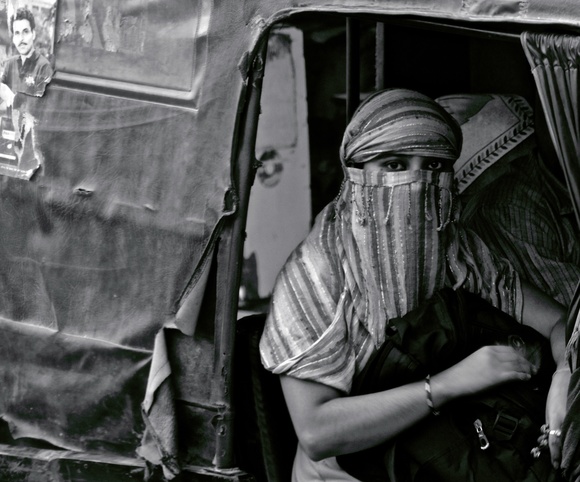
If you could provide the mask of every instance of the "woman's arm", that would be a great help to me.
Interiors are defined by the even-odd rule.
[[[429,415],[430,410],[426,402],[426,393],[423,381],[372,394],[357,396],[345,396],[335,389],[315,382],[303,380],[283,375],[281,381],[285,397],[299,441],[308,456],[314,460],[350,453],[377,445],[391,438]],[[479,392],[493,386],[509,381],[529,379],[535,370],[532,364],[511,347],[503,346],[488,346],[482,348],[452,367],[430,378],[434,405],[438,408],[458,397]]]
[[[547,295],[530,284],[522,280],[523,307],[522,322],[527,325],[532,327],[542,334],[550,340],[553,358],[559,369],[565,365],[565,318],[566,312],[565,307]]]
[[[317,383],[282,375],[281,380],[285,397],[300,444],[311,459],[318,460],[329,457],[353,452],[377,445],[400,431],[425,417],[429,414],[429,409],[425,401],[425,394],[423,383],[414,383],[392,390],[359,396],[344,396],[334,388]]]

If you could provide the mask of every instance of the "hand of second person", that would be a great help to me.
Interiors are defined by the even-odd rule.
[[[562,440],[561,428],[566,412],[567,396],[571,373],[567,367],[562,367],[557,370],[553,376],[551,385],[547,400],[546,409],[546,420],[549,429],[548,434],[549,434],[548,443],[550,450],[552,464],[555,468],[559,468],[561,460]]]

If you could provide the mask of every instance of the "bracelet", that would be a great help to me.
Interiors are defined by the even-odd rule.
[[[427,405],[431,411],[432,415],[437,416],[440,414],[440,411],[436,409],[433,402],[432,395],[430,379],[430,375],[427,375],[425,379],[425,383],[426,401]]]

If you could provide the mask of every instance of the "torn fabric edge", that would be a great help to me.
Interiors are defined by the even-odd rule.
[[[215,250],[216,240],[222,231],[224,216],[218,222],[201,257],[201,258],[183,292],[178,300],[174,319],[169,321],[165,325],[166,328],[177,328],[184,334],[190,336],[194,334],[202,304]],[[226,217],[233,212],[223,212]]]
[[[165,330],[174,328],[189,336],[194,334],[204,295],[213,256],[215,243],[210,242],[210,247],[203,256],[192,278],[193,287],[189,291],[177,313],[174,320],[170,321],[157,333],[154,344],[153,356],[145,395],[142,405],[142,414],[146,427],[140,446],[137,450],[137,454],[151,464],[161,466],[165,477],[170,480],[181,472],[178,460],[178,440],[174,391],[171,379],[172,372],[169,359],[165,335]]]
[[[146,428],[139,447],[136,452],[141,457],[151,464],[162,467],[165,478],[171,480],[181,472],[178,460],[178,441],[174,391],[170,376],[172,372],[169,361],[164,327],[157,334],[155,339],[153,357],[144,400],[142,404],[142,413]]]

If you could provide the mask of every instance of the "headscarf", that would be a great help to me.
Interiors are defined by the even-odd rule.
[[[495,258],[476,237],[459,231],[454,225],[452,186],[454,173],[429,171],[366,171],[347,164],[366,162],[385,152],[402,153],[452,159],[457,157],[462,137],[448,114],[431,99],[412,91],[398,89],[380,92],[367,99],[355,113],[346,131],[340,152],[345,172],[345,180],[338,198],[322,211],[308,237],[291,256],[279,276],[274,289],[270,313],[260,345],[264,365],[273,372],[318,381],[348,393],[354,375],[385,339],[388,319],[406,314],[446,285],[461,286],[478,293],[508,313],[515,314],[520,310],[515,295],[520,280],[508,264]]]
[[[350,165],[368,162],[385,153],[412,154],[445,159],[456,160],[460,155],[462,139],[461,130],[459,126],[449,113],[430,98],[420,93],[405,89],[392,89],[372,94],[358,107],[346,129],[340,149],[340,155],[343,165]]]

